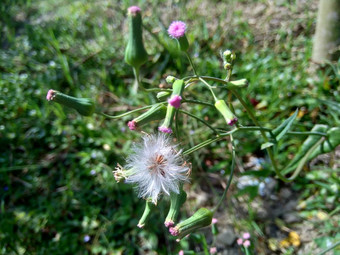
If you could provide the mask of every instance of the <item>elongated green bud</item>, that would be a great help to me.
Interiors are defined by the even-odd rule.
[[[147,200],[145,204],[145,208],[142,216],[139,221],[137,225],[139,228],[143,228],[145,225],[145,223],[151,212],[155,207],[155,206],[152,202]]]
[[[53,101],[71,108],[75,109],[80,114],[84,116],[91,116],[95,111],[95,104],[91,99],[87,98],[78,98],[70,96],[67,95],[57,91],[50,89],[47,94],[46,99],[49,101]]]
[[[175,112],[176,109],[180,107],[182,98],[181,96],[185,86],[185,84],[183,80],[176,80],[173,85],[173,91],[171,96],[168,102],[167,110],[165,119],[163,123],[159,128],[159,131],[166,133],[172,133],[172,131],[171,127]]]
[[[218,111],[222,114],[226,121],[228,125],[232,126],[233,125],[236,123],[238,119],[237,119],[226,104],[224,100],[218,100],[215,102],[215,106]]]
[[[149,110],[139,116],[133,120],[128,122],[128,126],[130,130],[135,130],[136,128],[148,123],[152,121],[164,119],[165,115],[166,115],[167,107],[166,107],[162,104],[159,104],[152,106]]]
[[[129,30],[128,44],[125,50],[125,62],[133,67],[138,70],[140,66],[146,62],[148,57],[147,53],[144,47],[142,32],[143,34],[142,26],[141,9],[136,6],[132,6],[128,8]]]
[[[180,210],[183,204],[185,203],[187,196],[186,192],[182,189],[181,189],[179,194],[177,194],[173,192],[170,193],[170,208],[164,224],[165,224],[166,227],[173,227]]]
[[[210,225],[212,221],[213,213],[209,210],[205,208],[201,208],[193,214],[191,217],[178,224],[174,227],[170,227],[169,231],[172,235],[178,237],[179,241],[181,239],[192,232],[196,230]]]
[[[172,92],[162,91],[160,92],[158,92],[156,96],[159,100],[163,100],[167,98],[171,93]]]

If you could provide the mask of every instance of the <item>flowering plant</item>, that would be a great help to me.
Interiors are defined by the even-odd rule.
[[[47,99],[75,109],[84,116],[99,114],[109,119],[120,119],[140,111],[148,110],[136,118],[129,121],[127,125],[131,131],[142,131],[142,126],[148,124],[152,121],[162,121],[155,134],[142,134],[142,142],[134,144],[133,151],[127,158],[126,164],[118,165],[113,173],[117,181],[125,180],[126,183],[134,185],[139,197],[146,200],[145,210],[138,224],[139,227],[144,227],[149,216],[163,195],[170,198],[170,207],[168,215],[165,220],[165,226],[169,228],[169,233],[179,239],[201,228],[217,223],[213,216],[224,200],[233,178],[235,165],[236,151],[235,134],[241,132],[259,131],[264,142],[260,148],[266,150],[276,176],[284,182],[291,182],[297,177],[306,162],[320,154],[332,151],[340,142],[340,128],[332,128],[322,125],[317,125],[309,132],[293,132],[289,130],[298,114],[298,110],[274,129],[263,127],[258,121],[253,111],[242,95],[242,89],[249,85],[246,79],[233,80],[232,76],[236,58],[235,52],[226,49],[221,55],[225,72],[225,78],[200,75],[197,71],[189,53],[190,44],[186,36],[188,26],[182,21],[173,21],[168,28],[168,33],[171,38],[177,41],[179,51],[186,56],[193,71],[192,75],[185,77],[169,77],[165,79],[171,88],[145,88],[139,71],[148,58],[144,45],[142,34],[142,20],[141,9],[136,6],[128,8],[129,27],[130,31],[129,38],[125,52],[125,61],[134,69],[135,82],[131,95],[156,92],[160,102],[114,116],[103,113],[91,99],[78,99],[53,90],[48,91]],[[186,199],[186,194],[183,184],[190,181],[191,165],[189,155],[206,146],[229,137],[232,159],[230,173],[224,192],[215,207],[211,209],[200,208],[190,217],[181,222],[177,222],[177,216]],[[184,150],[188,145],[181,143],[181,135],[179,131],[179,118],[181,114],[187,115],[197,120],[213,132],[210,138],[196,145]],[[278,150],[278,142],[286,135],[295,135],[308,136],[292,161],[281,171],[274,156]],[[224,119],[226,125],[222,128],[217,128],[213,123],[209,123],[203,118],[183,109],[184,102],[190,110],[190,104],[198,104],[211,109]],[[236,98],[254,124],[250,126],[242,126],[242,119],[238,118],[231,100],[226,100],[218,97],[218,91],[227,90],[230,95]],[[211,95],[211,100],[207,101],[189,99],[191,91],[189,87],[193,90],[202,85]],[[250,247],[250,240],[241,240],[237,242],[245,248]],[[215,253],[217,249],[213,246],[210,253]],[[175,136],[178,144],[172,143]],[[291,176],[287,177],[290,172],[294,172]]]

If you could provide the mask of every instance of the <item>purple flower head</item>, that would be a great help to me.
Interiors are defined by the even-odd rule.
[[[135,130],[136,129],[136,125],[137,125],[136,121],[133,120],[128,122],[128,126],[130,130]]]
[[[172,133],[172,129],[168,127],[162,126],[158,128],[158,130],[164,133],[170,133],[168,134]]]
[[[210,254],[216,254],[217,252],[217,248],[215,247],[211,247],[210,250]]]
[[[175,227],[170,227],[169,231],[171,235],[176,236],[180,233],[179,232],[177,228]]]
[[[178,95],[175,95],[171,97],[168,101],[169,104],[174,107],[178,109],[180,107],[181,103],[182,97]]]
[[[163,224],[167,227],[167,228],[172,227],[174,226],[174,222],[171,220],[167,221]]]
[[[237,240],[237,244],[240,245],[242,245],[243,241],[243,239],[242,238],[238,238]]]
[[[233,126],[238,120],[235,116],[233,119],[229,120],[227,124],[231,126]]]
[[[218,221],[218,219],[214,218],[212,220],[212,224],[216,224]]]
[[[178,254],[179,255],[184,255],[184,251],[182,250],[180,250]]]
[[[186,24],[184,22],[180,21],[173,21],[169,27],[168,30],[168,34],[173,38],[179,39],[179,38],[183,37],[186,31]]]
[[[128,8],[128,14],[130,14],[134,15],[141,11],[141,9],[137,6],[132,6]]]
[[[249,239],[250,237],[250,233],[247,232],[243,234],[243,239]]]
[[[46,99],[49,101],[53,100],[53,99],[55,95],[55,91],[51,89],[50,89],[47,94]]]
[[[250,246],[250,241],[249,240],[245,240],[243,244],[243,246],[247,248],[248,247]]]

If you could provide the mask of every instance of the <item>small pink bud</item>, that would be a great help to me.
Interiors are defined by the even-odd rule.
[[[243,241],[243,239],[242,238],[238,238],[237,240],[237,244],[240,245],[242,245]]]
[[[50,89],[47,94],[46,99],[49,101],[53,100],[53,99],[55,95],[55,91],[51,89]]]
[[[243,239],[249,239],[250,237],[250,233],[247,232],[243,234]]]
[[[250,245],[250,241],[249,240],[245,240],[243,244],[244,247],[249,247]]]
[[[215,247],[211,247],[210,250],[210,254],[216,254],[217,252],[217,248]]]
[[[175,95],[171,97],[168,101],[168,103],[172,106],[176,108],[179,108],[181,104],[182,97],[178,95]]]
[[[169,27],[168,30],[169,35],[174,38],[179,39],[181,37],[183,37],[186,31],[186,24],[184,22],[180,21],[173,21]]]
[[[135,130],[136,128],[136,123],[137,125],[136,121],[133,120],[128,122],[128,126],[130,130]]]
[[[162,126],[158,128],[158,130],[164,133],[170,133],[168,134],[172,133],[172,129],[164,126]]]
[[[168,222],[167,220],[164,224],[167,228],[172,227],[174,226],[174,222],[170,220]]]
[[[179,255],[184,255],[184,251],[182,250],[180,250],[178,254]]]
[[[234,118],[229,121],[228,122],[227,124],[231,126],[233,126],[238,120],[236,117]]]
[[[170,227],[169,231],[171,235],[176,236],[180,233],[179,232],[177,228],[175,227]]]
[[[218,221],[218,219],[214,218],[212,220],[212,224],[216,224]]]
[[[144,224],[138,224],[137,227],[142,229],[144,226]]]
[[[128,8],[128,14],[133,14],[134,15],[142,10],[137,6],[132,6]]]

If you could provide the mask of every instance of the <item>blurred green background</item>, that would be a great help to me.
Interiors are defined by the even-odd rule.
[[[123,163],[133,141],[138,141],[141,134],[127,130],[126,122],[137,115],[118,121],[106,120],[102,116],[81,117],[74,111],[46,101],[46,92],[51,88],[77,97],[91,97],[101,104],[106,113],[116,114],[158,101],[153,94],[141,94],[133,98],[128,91],[134,81],[132,69],[124,62],[124,52],[127,35],[126,9],[132,5],[139,5],[143,11],[144,41],[150,59],[142,68],[143,81],[149,87],[166,86],[164,78],[168,75],[181,77],[193,74],[187,59],[176,50],[176,43],[168,37],[166,29],[174,19],[187,22],[190,53],[199,74],[220,77],[226,76],[219,53],[227,48],[235,51],[237,58],[232,79],[247,78],[250,84],[241,94],[255,106],[256,115],[262,125],[272,128],[278,125],[299,107],[298,119],[293,126],[294,131],[309,131],[316,123],[339,126],[340,62],[318,67],[310,61],[317,14],[317,1],[270,0],[190,1],[160,1],[54,0],[46,1],[2,0],[0,5],[0,254],[175,254],[181,249],[194,251],[199,254],[211,244],[211,234],[203,235],[199,233],[177,244],[162,225],[168,206],[168,201],[161,202],[143,231],[135,227],[144,209],[144,201],[137,198],[132,187],[115,181],[112,172],[117,162]],[[276,181],[264,153],[260,148],[262,141],[257,133],[242,133],[235,135],[238,159],[236,175],[223,210],[219,211],[221,231],[232,226],[235,237],[244,231],[252,232],[253,250],[261,254],[314,254],[339,238],[339,150],[313,161],[293,184],[286,184]],[[194,169],[191,182],[186,188],[190,199],[183,210],[183,218],[202,206],[212,207],[216,203],[228,176],[231,157],[228,148],[228,141],[220,141],[190,156]],[[181,116],[181,144],[185,150],[210,137],[212,132],[195,120]],[[280,141],[279,161],[281,166],[291,159],[304,138],[290,136]],[[282,201],[295,203],[289,212],[298,215],[298,220],[290,222],[282,215],[271,214],[263,218],[258,208],[282,206]],[[220,128],[224,123],[222,119],[214,122],[218,117],[217,113],[206,107],[191,105],[186,108]],[[281,247],[280,242],[293,230],[299,233],[302,242],[297,246]],[[233,106],[242,125],[253,125],[236,100]],[[274,186],[269,192],[277,198],[259,194],[260,186],[266,180],[273,180]],[[198,88],[190,91],[192,97],[212,101],[206,90]],[[252,177],[253,184],[238,185],[242,176]],[[158,123],[153,123],[144,129],[147,133],[155,131]],[[242,254],[233,241],[230,246],[236,254]],[[228,92],[221,91],[218,97],[227,98]],[[282,198],[282,189],[290,194]]]

